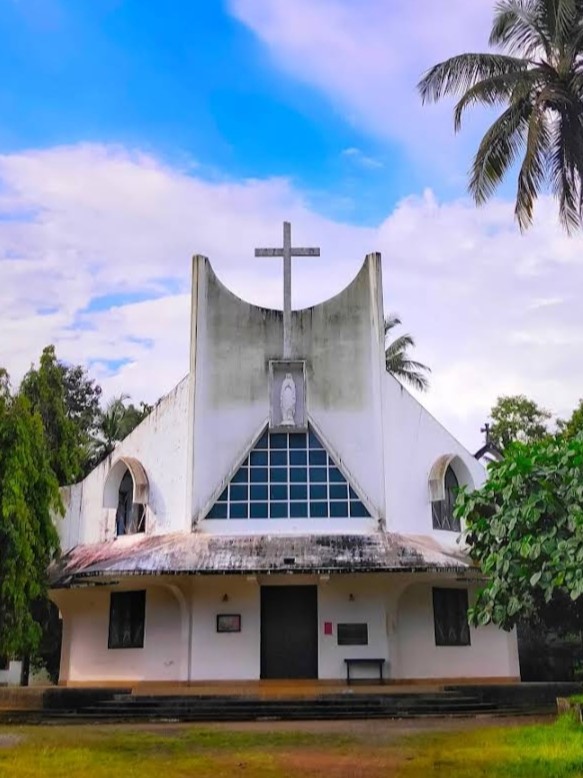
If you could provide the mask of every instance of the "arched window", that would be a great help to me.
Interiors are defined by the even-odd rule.
[[[454,516],[454,508],[459,484],[458,479],[450,464],[445,471],[444,480],[444,498],[440,500],[436,500],[432,501],[433,529],[461,532],[460,520]]]
[[[118,536],[122,535],[140,533],[145,531],[145,509],[143,504],[135,503],[133,499],[134,485],[132,476],[130,470],[127,468],[121,480],[118,493],[118,502],[116,512],[116,533]]]

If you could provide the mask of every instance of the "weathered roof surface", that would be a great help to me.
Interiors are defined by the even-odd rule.
[[[430,537],[379,532],[370,535],[268,536],[231,536],[177,533],[158,536],[133,535],[98,544],[77,546],[62,557],[51,569],[52,587],[67,586],[82,578],[127,575],[207,574],[264,574],[284,572],[305,573],[335,573],[429,571],[460,572],[472,567],[472,562],[463,552],[447,550]]]

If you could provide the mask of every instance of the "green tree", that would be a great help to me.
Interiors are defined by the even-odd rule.
[[[547,424],[551,417],[551,413],[523,395],[499,396],[490,413],[492,424],[490,428],[490,439],[502,452],[512,443],[516,441],[528,443],[543,439],[548,433]]]
[[[152,410],[152,406],[142,402],[138,408],[133,404],[125,404],[129,397],[125,393],[111,399],[100,415],[94,442],[94,451],[93,464],[96,464],[110,454],[115,447],[116,443],[124,439]]]
[[[489,43],[500,51],[493,53],[467,53],[455,56],[431,68],[418,85],[423,102],[437,101],[445,95],[453,95],[459,98],[454,111],[454,130],[459,131],[465,110],[476,105],[491,107],[503,106],[504,110],[484,135],[474,159],[469,180],[469,191],[478,205],[490,198],[499,184],[518,159],[522,157],[518,173],[515,215],[522,231],[532,223],[534,202],[544,188],[550,188],[558,202],[560,220],[567,231],[581,227],[583,220],[583,2],[579,0],[500,0],[496,5]]]
[[[583,398],[579,403],[577,407],[572,413],[569,419],[565,420],[559,419],[557,422],[558,433],[565,438],[570,439],[583,432]]]
[[[84,440],[80,428],[72,416],[67,404],[67,394],[64,370],[56,357],[54,346],[47,346],[42,353],[38,368],[32,367],[24,377],[20,387],[20,394],[30,402],[32,410],[40,415],[47,439],[51,466],[61,486],[78,480],[82,472],[84,449]]]
[[[474,624],[494,623],[507,629],[524,620],[539,619],[549,627],[575,631],[583,629],[583,435],[568,440],[549,436],[542,440],[528,444],[516,443],[507,450],[504,460],[490,465],[488,481],[474,493],[462,489],[458,495],[456,515],[466,522],[466,537],[474,557],[488,581],[479,592],[474,607],[470,609],[470,618]]]
[[[34,654],[40,644],[42,629],[35,617],[35,609],[46,599],[48,566],[59,550],[58,537],[52,515],[64,512],[56,477],[51,465],[51,457],[40,414],[33,411],[28,398],[21,394],[12,396],[6,371],[0,371],[0,648],[0,653],[10,656]]]
[[[431,372],[429,367],[410,358],[407,351],[415,346],[414,338],[408,333],[403,334],[391,340],[392,332],[395,327],[401,325],[401,320],[396,314],[392,313],[386,317],[384,322],[386,370],[396,378],[412,386],[421,391],[426,391],[430,385],[426,374]]]
[[[101,417],[100,401],[102,389],[81,365],[70,365],[58,360],[53,346],[47,346],[42,352],[39,368],[32,367],[23,379],[20,391],[30,400],[34,409],[40,412],[49,442],[52,464],[61,485],[67,484],[86,476],[92,465],[93,440]]]

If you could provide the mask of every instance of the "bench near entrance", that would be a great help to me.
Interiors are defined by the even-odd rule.
[[[383,668],[386,661],[384,658],[348,658],[344,660],[346,667],[346,678],[347,684],[350,684],[352,679],[350,673],[351,667],[356,666],[367,666],[369,665],[378,667],[379,677],[379,683],[384,684],[383,672]]]

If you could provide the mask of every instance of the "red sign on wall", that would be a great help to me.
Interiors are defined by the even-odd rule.
[[[324,622],[324,635],[332,636],[333,632],[333,627],[332,622],[328,621]]]

